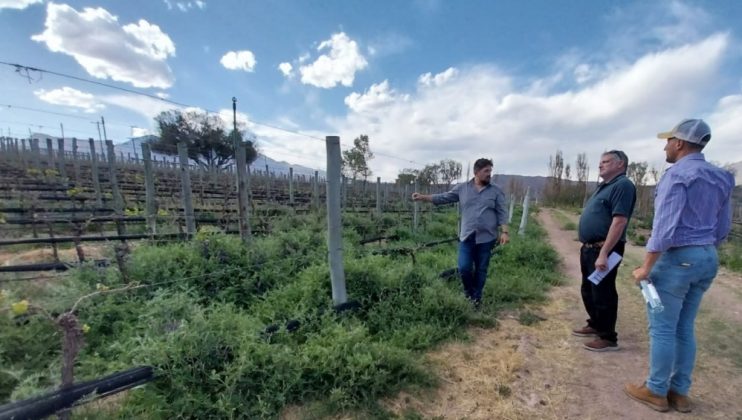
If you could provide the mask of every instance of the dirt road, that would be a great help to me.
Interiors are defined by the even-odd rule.
[[[658,413],[626,397],[622,391],[625,382],[641,382],[646,376],[648,361],[648,344],[646,315],[640,292],[629,278],[631,269],[640,264],[644,248],[628,245],[617,283],[619,298],[618,330],[621,351],[595,354],[582,348],[583,339],[569,335],[572,327],[584,325],[585,315],[579,292],[579,244],[574,230],[562,230],[551,209],[543,209],[538,216],[549,235],[549,240],[561,257],[565,284],[552,290],[548,304],[533,309],[547,320],[530,326],[521,325],[515,315],[504,318],[497,329],[472,330],[473,340],[469,342],[448,344],[428,356],[439,367],[443,385],[429,394],[419,395],[403,394],[388,402],[389,407],[400,413],[412,409],[427,418],[463,419],[658,419],[742,419],[742,401],[738,396],[742,381],[742,276],[722,270],[704,299],[697,322],[698,353],[693,385],[690,395],[695,405],[692,413]],[[577,215],[562,214],[568,218],[577,221]]]

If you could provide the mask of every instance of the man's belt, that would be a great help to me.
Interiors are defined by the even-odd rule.
[[[605,241],[599,241],[601,242],[589,243],[584,243],[581,245],[585,248],[600,249],[604,245]]]

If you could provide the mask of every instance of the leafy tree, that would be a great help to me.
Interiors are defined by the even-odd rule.
[[[419,172],[418,170],[406,168],[401,171],[398,175],[396,182],[399,185],[408,185],[413,184]]]
[[[549,168],[548,178],[549,178],[545,193],[546,201],[552,204],[556,204],[562,199],[561,195],[562,185],[562,179],[564,168],[564,160],[562,150],[557,150],[554,156],[549,156],[548,170]]]
[[[354,181],[360,176],[364,178],[364,183],[372,173],[368,165],[368,161],[374,157],[369,144],[369,136],[362,134],[354,140],[354,146],[349,150],[342,151],[343,159],[342,165],[343,167],[343,172]]]
[[[423,169],[418,172],[418,177],[419,185],[433,185],[438,183],[440,172],[440,166],[437,164],[427,164]]]
[[[445,159],[440,161],[438,165],[440,178],[442,182],[449,186],[456,180],[461,177],[462,171],[462,164],[453,160],[449,159]]]
[[[244,133],[230,131],[229,135],[224,121],[218,116],[198,111],[182,111],[177,109],[161,112],[155,119],[160,139],[151,143],[152,151],[168,155],[178,155],[177,146],[181,141],[186,144],[188,151],[188,158],[207,169],[221,168],[232,162],[234,155],[234,135],[238,136],[239,141],[248,136],[248,164],[253,162],[257,157],[257,151],[254,145],[254,135],[248,132]]]

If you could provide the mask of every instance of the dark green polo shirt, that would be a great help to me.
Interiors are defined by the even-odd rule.
[[[620,174],[607,183],[601,183],[586,204],[579,221],[579,240],[583,243],[594,243],[604,241],[607,236],[613,217],[617,215],[624,216],[629,220],[633,212],[636,200],[636,189],[634,185],[624,174]],[[626,241],[626,227],[622,234],[621,241]]]

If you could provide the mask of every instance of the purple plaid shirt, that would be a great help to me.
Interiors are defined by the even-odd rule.
[[[645,248],[650,252],[663,252],[671,248],[694,245],[719,245],[727,236],[731,227],[731,193],[734,186],[734,178],[732,174],[705,161],[703,153],[693,153],[682,158],[666,171],[660,180],[655,191],[655,212],[651,236]]]

